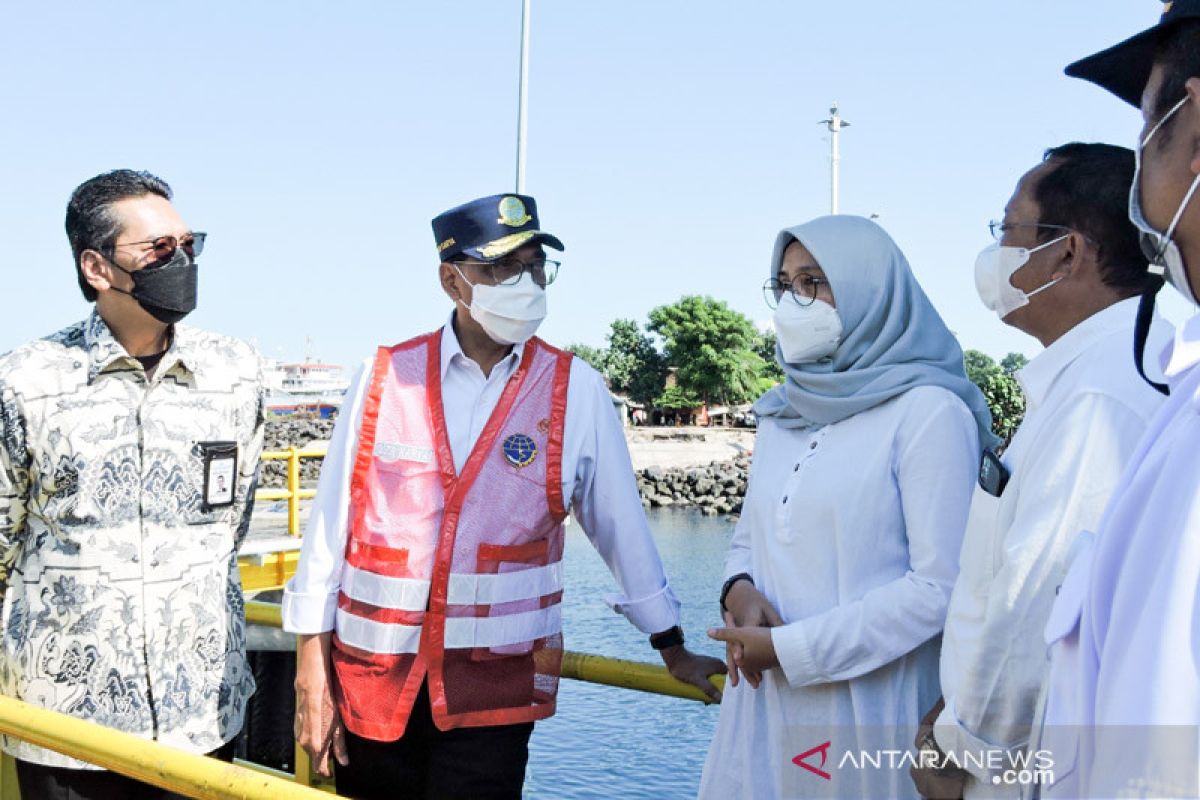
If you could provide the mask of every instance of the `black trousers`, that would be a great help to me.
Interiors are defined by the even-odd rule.
[[[528,756],[528,743],[534,727],[533,723],[487,727],[459,728],[444,732],[437,729],[431,715],[427,685],[423,685],[416,699],[404,735],[397,741],[379,742],[346,733],[349,764],[344,767],[334,764],[338,794],[360,800],[455,800],[462,798],[496,800],[520,799]]]
[[[185,796],[141,782],[115,772],[95,770],[49,767],[17,759],[15,763],[22,800],[185,800]],[[208,756],[227,762],[232,761],[236,747],[236,740],[232,740]]]

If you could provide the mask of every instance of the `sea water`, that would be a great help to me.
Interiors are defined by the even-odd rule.
[[[525,792],[527,798],[639,798],[654,799],[695,797],[703,764],[717,719],[718,707],[693,701],[564,679],[560,684],[557,715],[537,724],[531,742]],[[648,519],[670,582],[682,604],[683,625],[690,650],[723,658],[723,647],[706,637],[706,629],[720,624],[718,604],[725,554],[734,524],[724,517],[705,517],[696,511],[665,509],[648,512]],[[617,591],[615,581],[577,523],[568,526],[565,559],[564,632],[566,649],[661,664],[644,635],[603,603],[606,594]]]

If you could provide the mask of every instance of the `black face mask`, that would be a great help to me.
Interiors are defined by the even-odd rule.
[[[113,290],[132,296],[144,310],[158,320],[166,324],[175,324],[196,308],[198,275],[197,264],[182,248],[178,248],[169,260],[134,271],[127,270],[109,259],[111,264],[132,278],[134,286],[131,292],[113,286]]]

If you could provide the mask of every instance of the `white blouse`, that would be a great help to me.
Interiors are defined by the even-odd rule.
[[[746,571],[787,623],[771,632],[781,669],[769,670],[758,690],[743,682],[725,692],[717,729],[703,772],[701,798],[827,796],[852,797],[917,797],[901,754],[910,750],[919,720],[938,698],[938,649],[979,459],[977,426],[965,404],[948,390],[920,386],[888,402],[840,422],[813,430],[787,430],[769,418],[761,419],[746,501],[727,559],[726,577]],[[829,741],[829,748],[801,760],[819,771],[795,765],[793,759]],[[881,767],[862,768],[864,754]]]

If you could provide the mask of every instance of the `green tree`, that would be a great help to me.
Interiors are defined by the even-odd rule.
[[[1028,360],[1022,353],[1010,352],[1000,363],[1001,368],[1008,374],[1012,375],[1019,370],[1023,368],[1028,364]]]
[[[691,410],[701,405],[700,401],[694,396],[676,384],[664,390],[653,402],[655,406],[668,410],[676,411]]]
[[[1025,399],[1016,378],[1001,365],[985,354],[974,350],[967,350],[964,354],[964,362],[968,378],[980,388],[991,412],[993,420],[992,431],[1007,443],[1023,419],[1025,408]],[[1017,363],[1013,357],[1020,354],[1010,354],[1004,359],[1004,364]]]
[[[776,352],[777,336],[772,329],[758,333],[754,350],[763,361],[764,365],[759,377],[771,381],[767,388],[783,381],[784,374],[776,359]]]
[[[604,371],[614,390],[625,393],[636,403],[651,405],[663,390],[667,374],[667,363],[656,347],[653,339],[643,331],[635,320],[619,319],[613,322],[607,337],[608,345]]]
[[[667,363],[677,367],[677,380],[681,391],[706,403],[735,404],[752,398],[756,395],[759,377],[764,367],[764,360],[755,352],[758,334],[750,320],[724,303],[705,296],[685,296],[676,304],[657,307],[650,314],[649,330],[660,335],[664,341]]]
[[[573,353],[600,372],[604,372],[607,359],[607,352],[602,348],[597,348],[583,344],[571,344],[566,346],[566,350]]]

